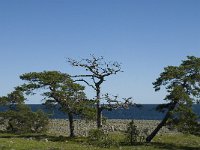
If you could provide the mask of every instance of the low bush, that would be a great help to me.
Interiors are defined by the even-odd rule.
[[[135,124],[133,120],[128,124],[126,134],[126,141],[132,145],[137,142],[137,139],[139,135],[139,130],[138,130],[136,125]]]
[[[5,131],[7,132],[20,134],[25,133],[38,133],[45,132],[47,128],[48,122],[48,117],[44,112],[40,110],[36,112],[32,112],[30,108],[25,105],[19,104],[21,105],[17,105],[13,108],[7,111],[3,112],[0,113],[0,124],[5,127],[6,130]]]
[[[126,134],[125,139],[125,143],[127,143],[131,145],[133,145],[139,142],[143,142],[147,136],[148,134],[148,130],[149,132],[148,128],[142,129],[144,130],[139,130],[135,124],[133,120],[127,125],[127,129],[125,133]]]
[[[106,135],[102,129],[92,129],[89,131],[88,138],[88,143],[96,146],[101,147],[108,148],[112,146],[116,146],[119,144],[107,134]]]

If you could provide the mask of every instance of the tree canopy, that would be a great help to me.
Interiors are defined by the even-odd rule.
[[[115,95],[114,98],[109,97],[109,95],[105,93],[104,100],[108,101],[108,105],[102,105],[101,102],[103,99],[101,91],[101,87],[105,80],[108,76],[114,75],[120,72],[122,72],[121,68],[121,64],[117,62],[106,62],[104,58],[105,57],[97,57],[93,55],[92,54],[90,59],[83,59],[79,61],[77,60],[72,59],[68,59],[68,62],[74,67],[80,67],[84,69],[88,73],[79,75],[76,75],[71,77],[76,78],[75,81],[81,81],[85,83],[94,89],[96,93],[96,99],[95,97],[96,105],[96,113],[97,111],[96,117],[97,127],[100,128],[102,127],[102,110],[105,109],[111,110],[111,109],[121,106],[126,106],[131,103],[129,102],[131,98],[124,98],[124,103],[119,102],[119,101]]]
[[[192,110],[192,104],[199,102],[200,94],[200,58],[192,56],[188,56],[186,60],[182,61],[182,63],[178,66],[169,66],[165,68],[164,69],[164,70],[153,84],[155,89],[155,91],[159,91],[163,85],[166,89],[168,93],[164,99],[165,100],[167,101],[167,104],[163,104],[158,107],[158,110],[162,111],[167,109],[167,113],[162,121],[147,139],[147,141],[151,141],[154,136],[155,136],[162,126],[166,124],[169,120],[172,124],[176,124],[175,123],[185,131],[191,132],[195,129],[199,129],[197,122],[198,117]],[[197,128],[194,127],[196,126]]]
[[[47,115],[43,112],[40,110],[39,110],[36,112],[32,112],[32,110],[24,103],[25,99],[23,92],[17,89],[12,92],[8,94],[5,96],[0,97],[0,105],[5,107],[6,110],[4,112],[0,112],[0,125],[1,125],[6,128],[5,129],[6,132],[19,133],[29,133],[42,132],[46,130],[47,129],[48,119]]]
[[[18,90],[15,90],[10,93],[6,95],[8,96],[4,96],[0,97],[0,105],[7,105],[20,104],[24,103],[25,99],[25,98],[22,91]]]
[[[58,104],[60,106],[61,110],[68,114],[69,119],[70,123],[70,136],[72,137],[74,136],[74,132],[73,115],[87,116],[88,112],[92,112],[92,109],[89,104],[91,104],[89,100],[87,99],[85,94],[83,90],[84,90],[84,87],[79,84],[75,83],[74,82],[70,77],[70,75],[56,71],[45,71],[41,72],[33,72],[24,74],[20,76],[21,79],[26,81],[28,82],[17,88],[19,89],[26,92],[28,94],[34,94],[34,91],[38,89],[43,89],[42,95],[44,98],[45,104],[49,104],[54,105]]]

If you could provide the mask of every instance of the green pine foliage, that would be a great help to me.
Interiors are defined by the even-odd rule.
[[[83,118],[90,119],[94,116],[95,112],[92,106],[94,104],[92,100],[88,100],[84,92],[85,87],[81,85],[74,82],[71,78],[69,74],[58,72],[60,71],[45,71],[41,72],[34,72],[26,73],[20,76],[20,78],[26,82],[22,85],[18,87],[19,90],[24,91],[27,95],[34,94],[37,90],[41,90],[41,95],[44,97],[43,102],[48,106],[60,106],[60,109],[68,115],[69,121],[70,137],[74,137],[75,136],[74,131],[74,116],[77,115],[81,116]]]
[[[163,99],[167,101],[167,104],[163,104],[159,106],[158,110],[161,111],[167,110],[167,112],[165,116],[161,122],[155,129],[147,138],[145,141],[150,142],[153,138],[163,126],[170,122],[171,126],[173,126],[182,132],[190,133],[194,134],[199,133],[200,127],[198,123],[198,116],[194,113],[192,109],[192,105],[199,102],[200,98],[200,58],[193,56],[188,56],[186,60],[182,61],[182,63],[178,66],[169,66],[164,68],[164,70],[156,80],[153,84],[155,89],[155,91],[159,91],[163,86],[167,90],[167,94],[165,98]]]
[[[17,89],[15,90],[6,96],[0,97],[0,105],[8,108],[7,109],[7,110],[3,112],[0,112],[0,119],[1,131],[20,134],[23,133],[40,133],[46,131],[48,123],[48,117],[45,113],[40,110],[39,110],[36,112],[32,112],[32,111],[29,107],[24,104],[25,98],[22,91],[21,91]]]
[[[134,145],[137,141],[138,143],[138,138],[140,133],[138,129],[137,128],[137,127],[134,122],[134,120],[133,120],[128,124],[126,134],[126,141],[132,145]]]
[[[6,127],[6,132],[19,134],[26,133],[38,133],[45,132],[47,129],[48,121],[48,117],[43,111],[39,110],[36,112],[32,112],[30,108],[23,104],[17,104],[14,108],[7,111],[3,112],[0,113],[0,124]]]

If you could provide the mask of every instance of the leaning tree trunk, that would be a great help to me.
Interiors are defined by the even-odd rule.
[[[163,126],[166,125],[167,120],[169,119],[171,115],[171,111],[174,110],[175,106],[176,107],[177,102],[173,102],[175,103],[172,103],[169,107],[168,111],[163,119],[158,125],[152,133],[146,138],[146,142],[151,142],[151,141]]]
[[[97,107],[96,105],[97,109],[96,107],[97,111],[97,121],[96,119],[97,123],[97,128],[101,128],[102,126],[102,111],[100,101],[100,88],[97,88],[97,96],[96,94],[97,100]]]
[[[73,114],[72,113],[68,113],[69,122],[70,136],[71,137],[75,137],[74,130],[74,125]]]

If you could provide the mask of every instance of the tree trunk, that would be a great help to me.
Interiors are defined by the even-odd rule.
[[[102,126],[102,110],[100,106],[100,102],[98,102],[97,107],[97,128],[101,128]]]
[[[163,119],[158,125],[152,133],[146,138],[146,142],[151,142],[151,141],[159,131],[166,123],[169,118],[170,118],[171,114],[170,114],[173,109],[174,111],[174,109],[176,106],[177,102],[173,102],[175,103],[172,103],[168,110],[168,111]]]
[[[97,128],[101,128],[102,126],[102,111],[100,101],[100,88],[97,88],[97,92],[96,90],[97,94],[96,96],[97,98]]]
[[[75,137],[74,130],[74,125],[73,114],[72,113],[68,113],[69,123],[70,133],[70,137]]]

